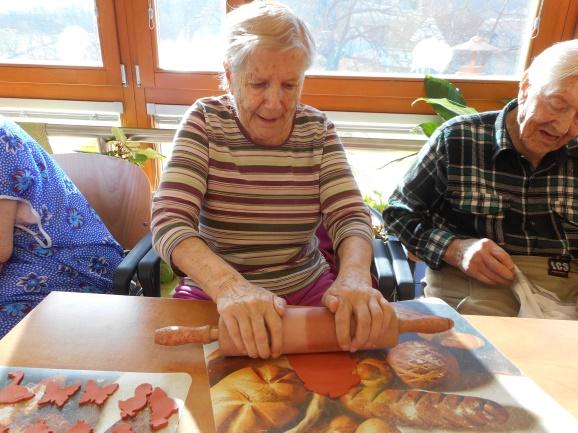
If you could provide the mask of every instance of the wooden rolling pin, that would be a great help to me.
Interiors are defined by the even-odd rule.
[[[282,354],[328,352],[341,351],[335,331],[334,315],[325,307],[287,307],[283,318],[283,335]],[[227,356],[245,356],[246,352],[241,352],[237,349],[224,324],[220,322],[218,328],[207,325],[198,327],[169,326],[155,330],[155,340],[156,344],[173,346],[192,343],[203,344],[218,340],[220,345],[221,352]],[[367,346],[360,349],[390,348],[396,345],[400,334],[407,332],[432,333],[447,331],[453,327],[453,320],[437,316],[425,316],[417,318],[403,319],[394,316],[389,326],[384,331],[375,348]]]

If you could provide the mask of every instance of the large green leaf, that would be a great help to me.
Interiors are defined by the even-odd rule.
[[[474,114],[478,112],[473,108],[451,101],[446,98],[417,98],[412,104],[412,105],[419,101],[423,101],[429,103],[433,107],[435,112],[444,120],[448,120],[456,116],[463,115]]]
[[[440,126],[440,122],[425,122],[418,125],[418,127],[422,130],[423,134],[429,137],[433,134],[436,129]]]
[[[467,106],[465,99],[457,87],[447,80],[441,78],[437,78],[429,75],[425,75],[424,82],[425,94],[427,98],[439,99],[444,98],[462,105]]]

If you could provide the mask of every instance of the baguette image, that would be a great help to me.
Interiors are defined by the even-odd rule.
[[[508,419],[509,415],[506,409],[496,402],[484,398],[437,392],[414,390],[404,390],[388,389],[384,390],[358,387],[341,398],[342,403],[349,409],[358,414],[367,418],[372,417],[384,418],[389,421],[395,420],[395,424],[422,428],[465,429],[475,429],[483,427],[494,427],[504,424]]]

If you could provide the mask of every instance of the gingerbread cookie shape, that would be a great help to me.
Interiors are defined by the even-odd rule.
[[[120,410],[121,418],[124,419],[135,416],[137,412],[143,409],[147,404],[149,395],[152,393],[153,389],[151,385],[147,383],[145,383],[138,386],[135,390],[135,396],[130,398],[126,400],[119,400],[118,405]]]
[[[135,433],[134,431],[128,423],[124,423],[124,422],[115,426],[111,433]]]
[[[116,383],[111,384],[100,387],[93,379],[89,379],[86,384],[82,395],[79,401],[80,406],[81,405],[89,403],[93,403],[101,407],[107,399],[118,389],[119,385]]]
[[[93,430],[91,426],[87,424],[82,420],[78,420],[68,431],[67,433],[93,433]]]
[[[61,388],[56,381],[52,380],[47,383],[44,395],[42,397],[38,402],[38,405],[41,406],[48,404],[54,404],[60,408],[67,402],[69,398],[77,392],[80,388],[80,384],[74,384],[70,386]]]
[[[167,395],[160,387],[156,387],[150,396],[149,400],[151,411],[150,426],[153,430],[157,430],[168,425],[168,420],[174,413],[178,412],[178,406],[175,400],[167,396]]]
[[[23,378],[24,373],[20,371],[16,371],[18,372],[9,373],[7,378],[11,379],[11,383],[6,386],[0,390],[0,404],[12,404],[27,400],[34,397],[34,393],[30,392],[26,387],[19,385]]]

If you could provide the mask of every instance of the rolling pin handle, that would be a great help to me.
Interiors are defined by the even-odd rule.
[[[193,343],[198,344],[206,344],[218,339],[218,328],[214,328],[209,325],[197,327],[169,326],[155,330],[155,343],[162,345],[173,346]]]

